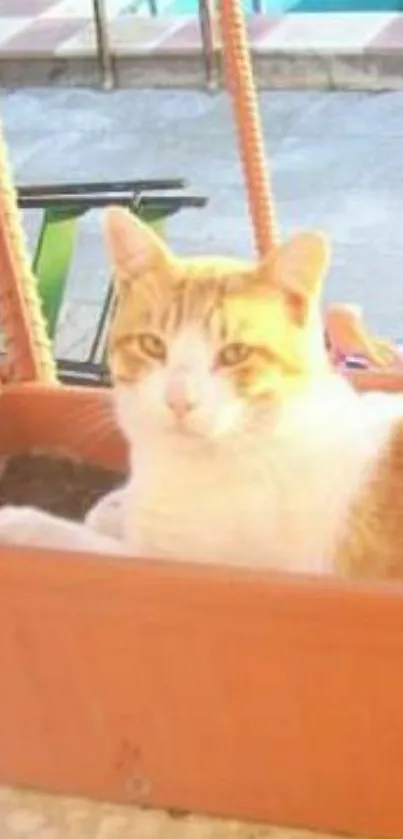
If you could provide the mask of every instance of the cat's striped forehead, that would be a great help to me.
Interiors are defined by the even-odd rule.
[[[176,333],[183,325],[193,323],[210,332],[220,333],[219,337],[225,339],[230,326],[231,300],[247,294],[254,275],[254,270],[250,265],[228,260],[218,260],[199,259],[180,261],[168,271],[149,271],[141,280],[128,283],[126,292],[123,296],[116,317],[120,335],[135,328],[145,328],[155,330],[168,335]]]

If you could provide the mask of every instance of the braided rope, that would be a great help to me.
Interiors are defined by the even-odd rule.
[[[49,382],[56,382],[56,368],[36,286],[36,279],[33,273],[22,227],[16,192],[13,183],[6,145],[0,123],[0,324],[3,331],[8,358],[7,375],[17,380],[38,380]]]
[[[260,119],[258,100],[254,83],[252,65],[245,23],[240,0],[219,0],[219,7],[223,61],[227,87],[231,96],[246,185],[249,207],[254,229],[256,246],[259,256],[263,257],[278,241],[274,202],[266,159]]]

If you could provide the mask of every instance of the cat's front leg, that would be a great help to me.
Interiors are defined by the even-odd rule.
[[[85,517],[85,524],[96,532],[116,539],[125,539],[125,508],[128,492],[128,488],[124,486],[110,492],[101,498],[89,511]]]
[[[91,552],[124,555],[129,555],[133,552],[122,541],[97,533],[82,523],[70,521],[32,507],[6,506],[0,509],[0,544],[37,547],[52,549]]]
[[[132,555],[139,557],[143,555],[138,530],[136,526],[136,516],[134,500],[134,492],[133,481],[108,493],[103,497],[90,509],[85,518],[85,525],[99,534],[124,542],[130,542]]]

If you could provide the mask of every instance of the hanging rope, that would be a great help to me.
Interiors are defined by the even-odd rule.
[[[256,246],[259,256],[264,256],[277,242],[277,228],[273,195],[266,162],[257,95],[255,88],[248,39],[240,0],[219,0],[220,21],[223,61],[227,88],[231,96],[245,178],[249,206],[254,230]]]
[[[9,375],[14,379],[23,380],[38,380],[49,382],[56,382],[56,368],[36,288],[36,280],[32,272],[21,222],[16,193],[13,184],[6,146],[0,123],[0,315],[0,323],[4,336],[10,371]]]

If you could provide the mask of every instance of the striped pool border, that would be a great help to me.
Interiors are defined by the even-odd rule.
[[[403,89],[403,13],[294,13],[278,16],[253,16],[248,22],[251,47],[256,59],[258,79],[265,87],[333,87],[363,89]],[[19,60],[18,76],[24,79],[23,61],[29,61],[31,70],[40,61],[58,61],[61,79],[63,62],[69,62],[69,73],[74,75],[74,61],[88,62],[96,56],[95,28],[87,16],[60,13],[63,2],[55,3],[49,11],[49,0],[43,0],[47,5],[46,13],[34,16],[9,14],[0,17],[0,83],[7,83],[7,63]],[[191,60],[200,62],[202,44],[198,18],[141,17],[133,15],[113,18],[109,24],[110,46],[116,63],[126,67],[129,59],[180,61]],[[144,84],[148,79],[139,72],[139,83]],[[177,68],[177,81],[180,82],[180,63]],[[174,85],[173,77],[165,80]],[[135,83],[134,70],[130,79]]]

